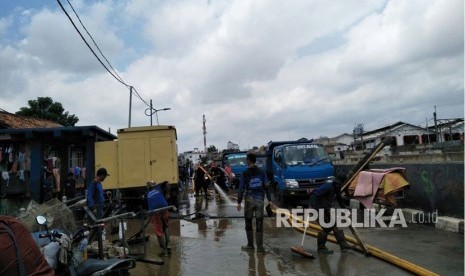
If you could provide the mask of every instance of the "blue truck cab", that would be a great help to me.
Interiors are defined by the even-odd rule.
[[[266,170],[271,186],[272,191],[278,201],[284,204],[293,200],[309,199],[309,194],[313,189],[327,181],[333,180],[334,176],[334,168],[328,154],[322,145],[314,143],[310,140],[304,138],[296,141],[282,141],[276,142],[270,141],[267,146],[266,155]]]
[[[238,152],[228,152],[223,154],[222,163],[223,168],[226,168],[227,165],[229,165],[234,176],[231,182],[231,188],[238,188],[239,186],[240,179],[242,174],[247,168],[247,152],[245,151],[242,151]]]

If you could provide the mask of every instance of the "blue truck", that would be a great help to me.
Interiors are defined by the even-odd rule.
[[[231,180],[230,184],[232,189],[238,188],[240,180],[242,174],[247,168],[247,158],[246,160],[247,152],[245,151],[239,151],[237,152],[231,152],[223,153],[222,162],[222,167],[225,168],[229,165],[231,169],[231,171],[234,176]]]
[[[329,156],[324,148],[321,144],[313,143],[313,141],[303,138],[296,141],[270,141],[267,146],[266,151],[266,170],[269,181],[271,185],[271,189],[276,199],[282,204],[290,203],[291,199],[294,202],[302,199],[309,200],[309,194],[313,189],[327,181],[331,181],[334,177],[334,168]]]

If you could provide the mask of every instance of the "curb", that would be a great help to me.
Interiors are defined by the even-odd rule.
[[[451,217],[443,216],[437,216],[437,213],[425,212],[420,210],[405,208],[402,210],[405,218],[408,220],[411,218],[412,223],[426,224],[434,226],[435,228],[451,232],[459,233],[464,234],[464,219],[460,219]]]
[[[451,232],[457,233],[464,234],[464,219],[457,218],[445,216],[438,216],[436,212],[426,212],[422,210],[413,209],[409,208],[402,208],[402,212],[404,217],[407,222],[411,224],[418,224],[429,225],[438,229]],[[350,209],[359,209],[361,204],[357,200],[351,199],[350,202]],[[378,211],[385,207],[381,205],[374,203],[372,208]]]

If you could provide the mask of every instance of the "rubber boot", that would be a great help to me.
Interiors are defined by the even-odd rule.
[[[339,229],[333,229],[334,235],[340,247],[341,251],[346,251],[350,249],[354,249],[354,247],[350,245],[346,242],[345,237],[343,230]]]
[[[166,228],[165,230],[165,245],[166,251],[169,255],[171,252],[171,247],[169,246],[170,242],[170,236],[168,231],[167,230]]]
[[[267,253],[267,252],[263,245],[263,230],[262,232],[258,232],[257,230],[256,235],[257,251],[257,253]]]
[[[247,241],[247,245],[241,247],[243,248],[241,249],[248,250],[254,249],[254,243],[253,234],[253,230],[246,230]]]
[[[166,241],[164,236],[158,237],[157,235],[157,239],[161,250],[160,256],[163,257],[167,256],[168,254],[166,247]]]
[[[319,231],[317,238],[317,242],[318,252],[321,253],[328,254],[332,254],[333,252],[333,250],[330,250],[325,246],[326,242],[328,233],[322,231],[320,233]]]
[[[257,253],[266,253],[266,251],[263,245],[263,218],[256,218],[256,232],[255,234],[257,246]]]

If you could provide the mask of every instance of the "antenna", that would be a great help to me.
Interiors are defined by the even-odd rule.
[[[206,148],[207,150],[206,143],[206,133],[207,135],[206,126],[206,119],[204,114],[203,117],[203,129],[202,127],[204,138],[204,150],[205,154],[207,151]]]

